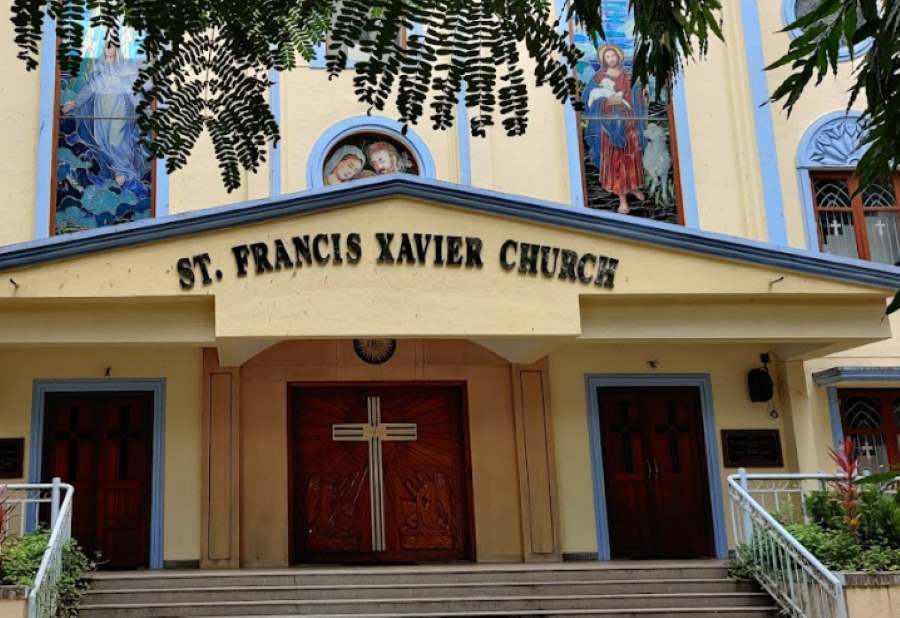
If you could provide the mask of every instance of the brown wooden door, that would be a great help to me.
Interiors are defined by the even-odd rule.
[[[469,526],[469,489],[464,426],[463,390],[457,385],[373,385],[297,386],[291,393],[291,467],[292,541],[294,562],[396,562],[464,559],[471,556]],[[415,424],[415,439],[395,439],[383,433],[377,457],[373,440],[334,441],[334,425],[353,431],[370,423],[370,401],[377,398],[379,407],[378,422],[387,427],[397,424]],[[377,547],[373,537],[382,528],[384,547]],[[373,523],[383,512],[383,523]]]
[[[42,479],[46,482],[57,476],[74,486],[73,536],[88,553],[100,552],[103,568],[120,569],[148,567],[149,558],[153,406],[151,393],[51,393],[46,396],[45,411]]]
[[[697,390],[689,388],[647,388],[613,389],[599,388],[598,393],[608,525],[612,558],[692,558],[712,555],[712,533],[701,414]]]

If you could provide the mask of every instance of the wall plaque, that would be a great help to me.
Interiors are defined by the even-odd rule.
[[[0,478],[5,479],[14,479],[23,477],[24,438],[7,438],[5,439],[0,439]]]
[[[759,467],[774,468],[784,466],[779,429],[749,429],[747,430],[721,430],[724,463],[724,467],[731,468],[744,467],[748,468]]]

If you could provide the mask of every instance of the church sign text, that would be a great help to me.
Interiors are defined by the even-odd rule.
[[[397,233],[377,232],[367,244],[360,233],[330,233],[308,234],[231,246],[231,264],[237,277],[242,277],[308,268],[359,264],[365,257],[364,245],[371,247],[374,262],[380,266],[412,265],[445,268],[480,269],[484,267],[485,245],[480,237],[423,233]],[[495,254],[502,270],[524,276],[536,276],[613,289],[618,259],[588,252],[580,253],[570,249],[510,240],[502,243]],[[213,264],[209,252],[178,259],[176,267],[180,288],[191,291],[197,283],[207,286],[223,279],[226,272]]]

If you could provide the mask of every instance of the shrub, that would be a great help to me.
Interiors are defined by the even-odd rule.
[[[10,585],[32,586],[49,539],[49,531],[42,529],[7,541],[0,556],[0,583]],[[77,606],[88,587],[87,574],[96,569],[96,563],[85,555],[74,539],[67,542],[63,549],[63,559],[62,572],[56,588],[59,596],[57,616],[77,616]]]

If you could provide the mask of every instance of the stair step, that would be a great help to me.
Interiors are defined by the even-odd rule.
[[[749,607],[770,605],[770,598],[765,593],[743,592],[714,594],[698,593],[661,594],[490,596],[463,598],[454,597],[330,599],[283,601],[277,600],[243,601],[219,601],[184,603],[166,603],[82,605],[81,611],[84,616],[115,616],[126,610],[130,616],[191,616],[215,614],[219,615],[276,614],[358,613],[360,607],[370,613],[409,613],[412,608],[416,614],[444,611],[446,605],[452,605],[453,611],[536,610],[609,609],[626,610],[650,607],[674,608],[681,607]]]
[[[660,608],[647,608],[624,611],[613,609],[594,610],[590,609],[581,610],[575,609],[561,612],[557,610],[509,611],[448,612],[405,614],[419,618],[478,618],[482,616],[513,616],[517,618],[526,618],[530,616],[539,616],[543,618],[564,618],[568,616],[577,616],[581,618],[596,616],[604,618],[685,618],[691,616],[725,616],[729,618],[767,618],[779,616],[779,609],[773,605],[769,607],[690,607],[670,609]],[[304,618],[396,618],[397,614],[306,614]],[[245,615],[241,618],[295,618],[299,614],[269,614]],[[196,618],[225,618],[225,616],[200,616]]]
[[[415,584],[400,586],[385,584],[344,585],[232,586],[129,589],[108,589],[89,591],[84,602],[91,605],[116,604],[139,604],[151,599],[154,603],[220,601],[345,599],[362,597],[379,598],[386,597],[423,598],[441,596],[462,598],[488,596],[550,594],[557,592],[597,595],[607,594],[670,593],[699,593],[753,592],[759,589],[752,581],[737,581],[725,579],[691,580],[614,580],[595,582],[573,581],[541,582],[509,582],[505,583],[487,582],[465,583],[455,582]]]
[[[563,564],[553,568],[531,568],[515,565],[487,568],[480,565],[468,565],[461,567],[394,567],[347,569],[318,568],[271,570],[209,571],[101,573],[92,577],[94,589],[179,588],[189,581],[191,586],[207,587],[222,586],[252,586],[325,585],[343,584],[350,585],[385,584],[397,586],[420,583],[467,582],[509,582],[590,581],[646,579],[727,579],[727,570],[722,563],[705,561],[693,566],[687,563],[664,566],[631,564],[614,567],[587,565],[570,566]]]

